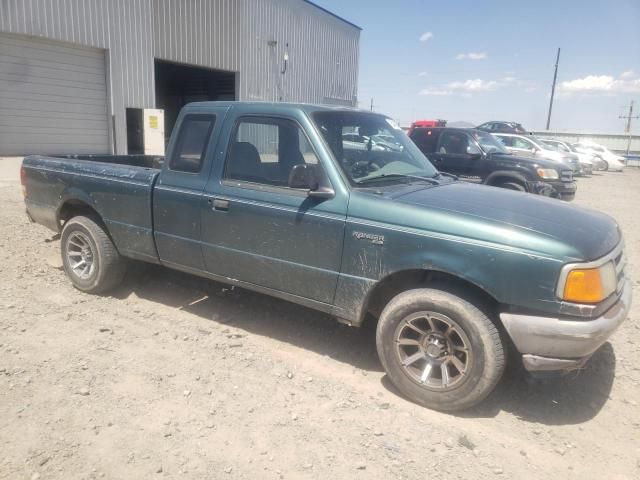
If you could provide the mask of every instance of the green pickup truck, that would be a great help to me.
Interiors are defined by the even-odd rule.
[[[631,287],[626,281],[623,239],[616,222],[606,215],[531,194],[465,183],[438,172],[395,123],[384,115],[337,107],[277,103],[207,102],[186,105],[179,117],[165,158],[138,156],[28,156],[23,162],[21,174],[28,218],[60,233],[64,269],[75,286],[86,293],[104,293],[122,283],[128,258],[151,262],[263,293],[326,312],[348,325],[359,326],[366,320],[377,321],[377,350],[388,377],[407,398],[431,408],[448,411],[465,409],[485,399],[500,379],[507,360],[522,361],[527,371],[567,371],[581,367],[625,319],[631,302]]]

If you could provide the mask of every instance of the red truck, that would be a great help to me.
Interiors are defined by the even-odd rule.
[[[427,128],[442,127],[446,127],[446,120],[439,119],[435,120],[418,120],[413,122],[407,134],[410,135],[415,128]]]

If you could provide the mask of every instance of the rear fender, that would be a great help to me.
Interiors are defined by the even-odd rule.
[[[56,212],[56,220],[59,232],[61,230],[63,221],[63,210],[68,204],[79,205],[84,205],[93,210],[102,218],[102,215],[98,206],[93,198],[86,192],[76,187],[67,187],[61,194],[59,203]]]

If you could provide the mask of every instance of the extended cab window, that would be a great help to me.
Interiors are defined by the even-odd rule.
[[[198,173],[201,169],[209,139],[215,123],[215,115],[194,115],[187,115],[182,122],[173,154],[168,167],[172,170],[190,173]]]
[[[319,162],[306,136],[295,122],[289,120],[277,118],[248,117],[240,120],[237,124],[229,146],[224,175],[225,179],[244,181],[274,186],[287,187],[291,171],[295,165],[306,164],[315,164],[319,169]]]

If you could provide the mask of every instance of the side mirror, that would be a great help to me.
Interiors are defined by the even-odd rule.
[[[290,172],[288,182],[288,187],[298,189],[307,189],[307,196],[314,198],[322,198],[326,199],[335,197],[333,189],[327,187],[321,186],[315,166],[307,164],[294,165]]]

